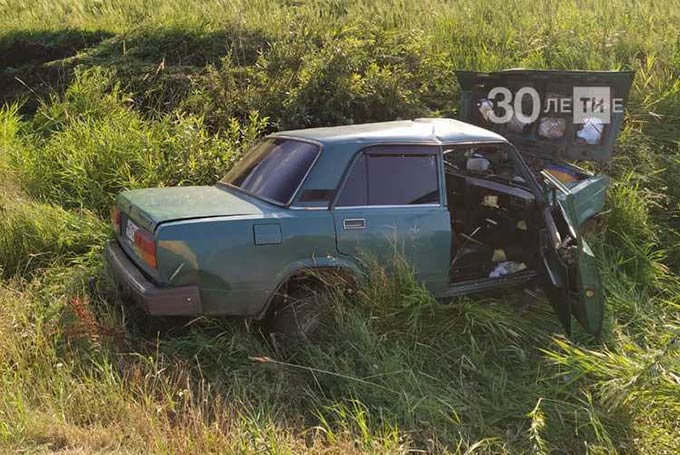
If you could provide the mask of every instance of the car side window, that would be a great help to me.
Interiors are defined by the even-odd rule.
[[[437,147],[425,146],[402,146],[388,147],[384,146],[368,149],[355,161],[348,175],[337,201],[337,207],[397,205],[439,204],[439,192],[437,154]]]
[[[516,163],[509,154],[505,146],[489,145],[464,148],[444,148],[443,156],[445,173],[456,175],[466,175],[483,178],[501,183],[522,186],[526,186],[525,178],[522,178]]]
[[[351,206],[364,206],[368,205],[368,190],[367,167],[367,162],[366,155],[362,154],[354,163],[348,175],[340,194],[336,205],[344,207]]]

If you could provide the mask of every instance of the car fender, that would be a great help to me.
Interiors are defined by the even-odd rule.
[[[276,285],[274,287],[261,310],[256,314],[255,319],[259,320],[264,318],[269,310],[271,305],[276,297],[284,286],[291,278],[305,272],[317,272],[326,273],[339,270],[348,273],[351,277],[358,278],[363,274],[363,270],[358,262],[351,258],[328,256],[326,257],[316,257],[308,258],[296,261],[290,264],[281,271],[277,276],[275,280]]]

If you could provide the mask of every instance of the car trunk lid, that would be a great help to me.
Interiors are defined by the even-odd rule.
[[[117,237],[122,248],[147,276],[159,281],[158,268],[144,260],[135,243],[135,233],[140,230],[153,239],[154,232],[161,223],[182,220],[213,217],[246,215],[262,213],[264,207],[258,206],[256,201],[224,186],[215,186],[175,187],[142,189],[123,192],[118,195],[116,205],[120,213]]]
[[[623,72],[528,70],[515,69],[496,72],[458,71],[457,77],[462,89],[460,119],[490,129],[504,136],[521,151],[551,162],[584,161],[606,161],[611,158],[616,138],[623,119],[623,110],[633,79],[634,72]],[[581,119],[576,119],[574,113],[582,108],[593,95],[598,101],[603,93],[609,96],[608,110],[609,124],[605,119],[594,120],[599,109],[596,103],[594,113],[584,113]],[[500,122],[493,121],[489,114],[493,113],[497,119],[503,117],[506,111],[500,105],[505,97],[498,88],[506,88],[512,98],[506,100],[512,108],[521,106],[523,115],[530,118],[538,106],[539,112],[535,119],[525,123],[514,114]],[[514,101],[520,89],[524,90],[521,102]],[[538,99],[534,105],[532,89],[538,94]],[[490,91],[497,88],[495,96],[490,97]],[[595,89],[583,92],[582,88]]]
[[[158,225],[164,222],[199,218],[256,214],[262,212],[261,208],[254,202],[235,191],[222,186],[195,186],[188,187],[151,188],[123,192],[118,195],[117,204],[123,214],[134,221],[141,228],[153,233]]]

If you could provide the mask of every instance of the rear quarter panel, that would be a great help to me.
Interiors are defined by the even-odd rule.
[[[291,274],[303,267],[339,265],[336,256],[335,232],[332,215],[326,210],[283,210],[268,215],[224,217],[174,222],[161,225],[157,230],[159,272],[163,281],[173,286],[199,284],[204,314],[214,314],[248,316],[258,315],[281,283]],[[279,225],[281,232],[281,243],[271,243],[271,237],[266,240],[267,244],[255,245],[255,225]],[[268,233],[276,228],[265,228]]]

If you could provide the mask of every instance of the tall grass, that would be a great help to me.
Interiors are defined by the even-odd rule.
[[[551,334],[560,330],[547,306],[527,307],[522,293],[500,300],[465,301],[446,307],[425,299],[416,310],[401,303],[423,293],[406,267],[400,266],[395,279],[376,269],[351,300],[334,300],[320,338],[284,359],[278,348],[254,329],[235,322],[212,320],[195,321],[181,333],[159,339],[139,338],[124,322],[125,314],[101,301],[106,295],[75,291],[94,266],[50,268],[38,281],[6,283],[0,291],[2,309],[8,316],[0,326],[0,355],[4,364],[13,366],[0,374],[5,393],[0,408],[5,424],[0,434],[8,447],[49,444],[52,449],[81,447],[90,450],[116,447],[132,453],[145,449],[155,453],[222,453],[233,449],[252,454],[266,449],[277,452],[339,452],[404,453],[413,448],[452,452],[513,453],[536,450],[567,452],[612,451],[627,447],[672,450],[676,442],[674,420],[679,406],[675,373],[678,359],[672,329],[655,329],[660,339],[645,347],[626,335],[627,349],[619,351],[615,339],[611,348],[579,346]],[[647,331],[665,316],[648,311],[644,316]],[[677,308],[677,304],[653,298],[657,305]]]
[[[41,199],[58,203],[69,208],[85,208],[95,211],[104,217],[116,193],[123,190],[143,187],[190,184],[212,184],[221,178],[240,155],[262,133],[267,121],[253,112],[243,123],[231,119],[217,135],[208,134],[201,117],[180,114],[167,115],[155,120],[146,119],[127,105],[128,97],[113,80],[113,75],[97,68],[77,73],[75,82],[67,89],[63,100],[55,98],[44,104],[25,128],[26,134],[7,132],[6,135],[15,134],[12,140],[22,145],[9,148],[8,159],[14,166],[28,191]],[[9,119],[16,116],[16,109],[11,108],[3,117]]]
[[[314,0],[305,2],[173,1],[0,1],[0,50],[15,66],[0,68],[0,81],[15,81],[10,103],[0,109],[0,217],[0,448],[4,451],[151,453],[408,453],[677,453],[680,449],[679,253],[680,87],[678,83],[680,8],[677,2],[538,2],[354,1]],[[458,96],[453,69],[496,69],[520,66],[536,68],[635,69],[637,74],[616,156],[603,170],[614,177],[603,228],[592,234],[608,298],[603,340],[596,341],[579,332],[567,341],[548,305],[521,292],[438,304],[416,281],[403,261],[388,273],[376,263],[355,294],[332,301],[320,339],[290,353],[248,322],[201,318],[149,337],[148,322],[120,302],[101,271],[101,247],[108,235],[107,209],[118,190],[147,186],[213,183],[264,132],[279,129],[456,113]],[[32,60],[15,55],[23,41],[51,48]]]
[[[100,248],[108,233],[106,224],[88,211],[76,212],[66,211],[62,207],[40,203],[22,198],[12,201],[0,194],[0,267],[0,271],[7,277],[17,275],[27,275],[32,271],[49,265],[57,261],[72,260],[93,250],[101,252]]]

